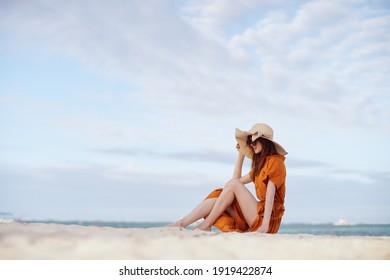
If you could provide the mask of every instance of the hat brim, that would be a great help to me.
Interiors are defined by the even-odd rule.
[[[240,147],[240,151],[247,157],[251,159],[253,159],[253,148],[247,145],[247,140],[248,136],[253,135],[258,131],[250,131],[252,130],[246,131],[241,131],[240,129],[236,128],[235,133],[235,137]],[[262,138],[266,139],[274,143],[277,153],[281,155],[285,155],[289,154],[287,152],[280,144],[273,140],[263,137],[259,136]],[[252,142],[253,141],[260,137],[256,137],[256,138],[252,139]]]
[[[247,131],[241,131],[240,129],[236,128],[235,131],[235,137],[239,146],[239,148],[242,154],[251,159],[253,158],[253,149],[247,145],[247,137],[252,134]]]

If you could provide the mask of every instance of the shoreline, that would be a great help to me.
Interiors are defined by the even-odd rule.
[[[229,233],[203,232],[177,228],[162,227],[150,228],[120,228],[89,226],[50,224],[27,224],[15,223],[0,224],[0,260],[121,260],[176,259],[189,260],[224,259],[258,259],[281,260],[390,260],[390,236],[343,236],[296,234],[283,234]]]

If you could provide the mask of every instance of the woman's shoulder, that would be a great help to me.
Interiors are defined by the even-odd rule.
[[[275,184],[280,187],[284,181],[286,174],[286,167],[284,162],[285,158],[283,155],[276,154],[278,155],[274,155],[267,157],[267,161],[265,165],[265,169],[264,171],[267,175],[273,182]]]
[[[285,159],[285,156],[279,154],[275,154],[273,155],[267,156],[266,159],[268,162],[283,163],[284,163]]]
[[[277,154],[269,156],[266,158],[265,167],[268,170],[278,170],[285,169],[285,162],[284,164],[285,157],[282,155]]]

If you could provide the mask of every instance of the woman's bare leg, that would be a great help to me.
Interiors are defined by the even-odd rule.
[[[233,201],[235,197],[239,204],[245,219],[250,226],[251,226],[257,215],[257,201],[247,188],[237,179],[231,179],[225,186],[223,190],[215,203],[212,208],[209,215],[205,219],[196,229],[204,230],[209,231],[212,225],[218,218],[222,213],[226,211]]]
[[[206,217],[210,212],[217,200],[217,198],[209,198],[204,200],[197,206],[187,215],[183,218],[180,219],[174,223],[168,225],[166,226],[177,227],[186,227],[202,218]]]

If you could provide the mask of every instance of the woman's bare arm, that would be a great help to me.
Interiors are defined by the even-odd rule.
[[[274,183],[270,180],[269,179],[267,186],[264,215],[262,224],[258,230],[258,232],[265,233],[268,231],[273,207],[275,194],[276,188]]]
[[[249,174],[249,173],[244,176],[240,178],[239,177],[239,181],[243,184],[247,184],[252,182],[252,180]]]
[[[242,176],[242,171],[243,163],[245,156],[241,153],[239,153],[237,159],[233,174],[233,178],[236,179],[240,179]]]

